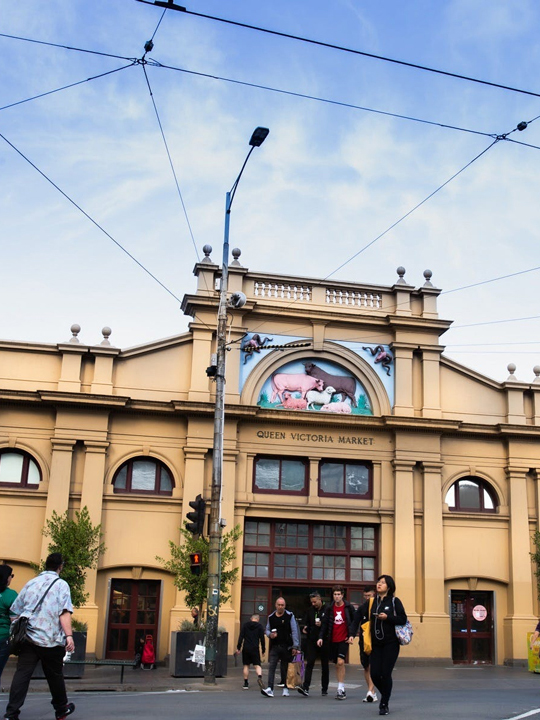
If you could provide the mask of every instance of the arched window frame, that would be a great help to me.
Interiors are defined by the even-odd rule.
[[[39,489],[42,478],[41,469],[36,459],[28,452],[18,449],[9,447],[0,449],[0,478],[2,478],[2,459],[10,455],[18,456],[22,458],[19,480],[14,482],[0,481],[0,489],[7,488],[20,488],[32,490]],[[34,476],[37,470],[38,482],[29,482],[30,475]]]
[[[458,479],[451,485],[446,494],[445,501],[448,505],[450,512],[472,512],[493,514],[497,512],[498,504],[498,500],[497,495],[490,483],[479,477],[475,476],[465,476]],[[473,483],[478,487],[479,498],[478,507],[474,507],[463,505],[461,500],[460,483],[464,482]],[[454,504],[452,505],[448,502],[451,491],[453,492]],[[489,498],[492,507],[486,506],[486,497]]]
[[[113,490],[114,494],[135,495],[146,495],[171,497],[175,486],[173,474],[169,468],[160,460],[150,456],[135,456],[121,464],[115,472],[112,480]],[[155,480],[153,489],[132,488],[134,464],[141,461],[150,462],[155,466]],[[126,478],[125,487],[117,487],[117,481],[124,468],[126,469]],[[164,476],[163,470],[169,476],[171,486],[170,489],[162,489],[162,479]]]

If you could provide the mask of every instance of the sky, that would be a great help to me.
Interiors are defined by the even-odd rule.
[[[405,280],[418,287],[429,267],[433,284],[443,290],[438,302],[440,317],[455,322],[441,339],[447,356],[500,382],[508,377],[507,365],[514,362],[518,380],[531,382],[540,359],[538,284],[540,210],[538,179],[540,153],[540,65],[540,4],[535,0],[333,0],[276,0],[259,4],[244,0],[187,0],[187,10],[507,86],[530,94],[473,82],[129,0],[0,0],[0,48],[4,60],[0,80],[0,236],[1,240],[0,339],[52,343],[68,341],[72,323],[81,325],[81,342],[100,343],[102,326],[112,327],[111,343],[122,349],[186,332],[190,319],[182,314],[179,299],[196,288],[193,270],[205,244],[213,246],[213,261],[220,262],[226,197],[245,158],[254,127],[269,127],[269,137],[252,155],[236,194],[231,219],[230,244],[242,250],[240,262],[251,270],[386,285],[394,284],[398,265],[406,268]],[[118,242],[163,284],[148,275],[113,242]],[[362,110],[358,106],[425,121],[430,124]],[[458,173],[454,179],[392,228],[388,229]],[[154,45],[142,66],[145,42],[152,37]],[[31,99],[75,82],[75,87]],[[43,42],[93,51],[82,53]]]

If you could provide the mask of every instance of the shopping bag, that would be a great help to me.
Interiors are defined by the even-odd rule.
[[[294,689],[303,684],[304,674],[304,661],[302,653],[298,653],[288,665],[286,682],[287,688]]]
[[[372,644],[370,626],[370,621],[372,606],[375,598],[370,598],[369,604],[368,615],[368,620],[360,626],[362,634],[363,642],[363,651],[366,655],[370,655],[372,650]]]

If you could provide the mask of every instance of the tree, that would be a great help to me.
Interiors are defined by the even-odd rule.
[[[209,543],[208,539],[201,536],[196,538],[187,530],[185,522],[180,531],[182,541],[180,545],[169,540],[171,559],[166,560],[158,556],[156,560],[162,564],[164,568],[174,576],[174,585],[186,594],[186,602],[189,607],[197,607],[202,608],[207,599],[208,569],[208,557]],[[222,536],[221,549],[220,605],[226,603],[230,598],[231,587],[237,578],[239,569],[232,566],[236,557],[236,549],[235,544],[243,533],[238,525]],[[197,552],[201,553],[202,559],[202,570],[200,576],[195,576],[191,573],[190,554]]]
[[[84,571],[97,567],[99,557],[105,552],[106,548],[102,540],[101,525],[93,526],[86,506],[75,512],[75,519],[69,519],[67,511],[61,515],[53,511],[52,517],[46,521],[42,534],[51,539],[48,548],[48,554],[58,552],[62,554],[65,562],[62,577],[70,585],[72,603],[75,608],[80,608],[87,600],[90,594],[84,592],[86,576]],[[45,568],[45,562],[34,568],[41,573]]]

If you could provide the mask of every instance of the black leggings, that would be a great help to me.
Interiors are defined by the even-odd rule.
[[[392,672],[399,655],[400,647],[398,641],[380,645],[373,645],[372,652],[370,656],[370,672],[373,683],[379,691],[381,696],[381,704],[388,705],[392,690]]]

